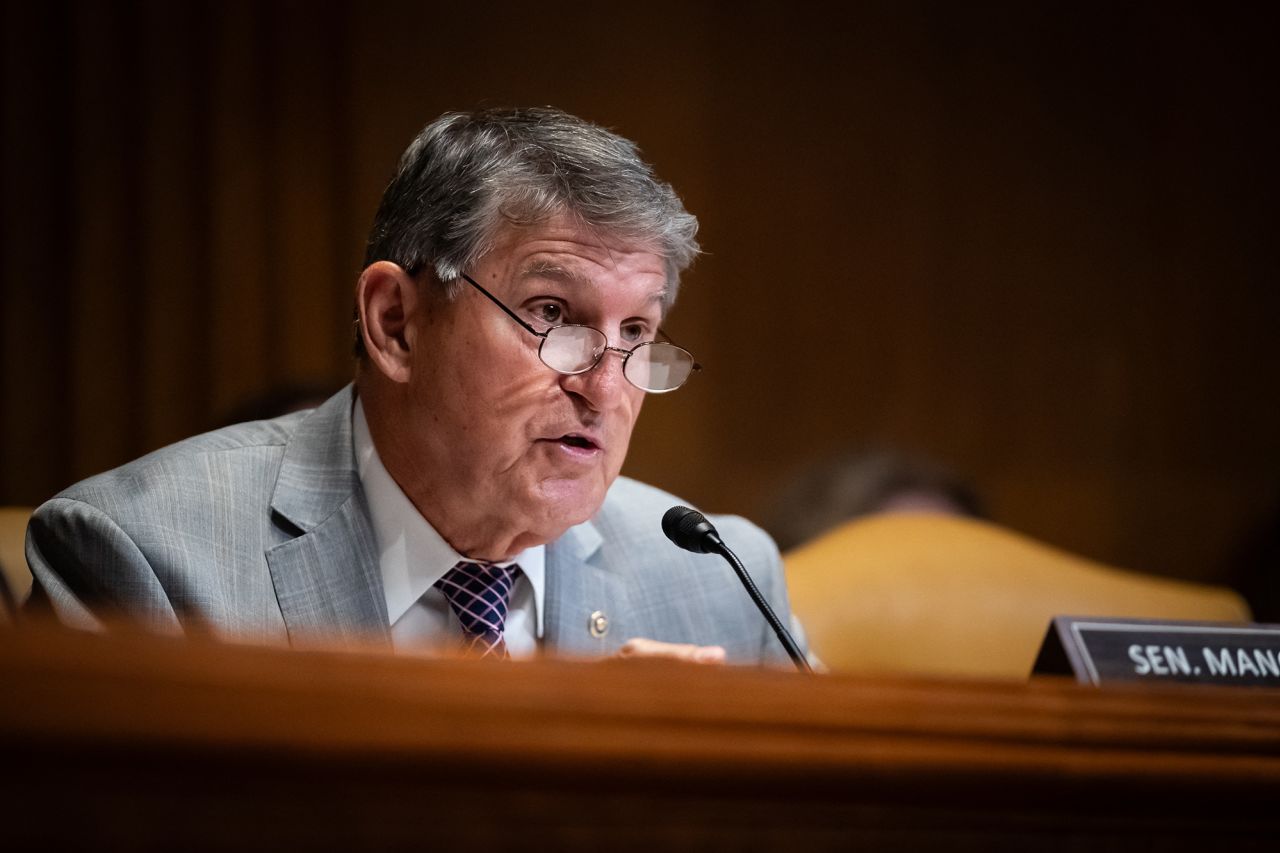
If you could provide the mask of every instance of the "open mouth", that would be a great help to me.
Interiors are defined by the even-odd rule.
[[[571,447],[587,450],[595,449],[599,446],[592,441],[584,437],[576,435],[566,435],[559,438],[560,442]]]

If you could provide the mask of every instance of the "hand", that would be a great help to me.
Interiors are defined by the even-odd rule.
[[[682,644],[670,643],[644,638],[631,638],[618,651],[617,656],[621,658],[640,657],[650,657],[665,658],[703,664],[724,664],[726,659],[725,649],[720,646],[700,646],[692,644]]]

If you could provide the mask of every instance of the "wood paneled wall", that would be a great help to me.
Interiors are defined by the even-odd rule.
[[[5,3],[0,502],[36,503],[70,482],[213,424],[239,400],[290,380],[341,382],[349,375],[349,304],[366,228],[397,155],[420,126],[443,111],[486,103],[553,103],[634,137],[703,222],[704,256],[689,276],[671,328],[709,367],[687,390],[648,403],[627,470],[712,509],[756,515],[795,466],[834,450],[875,442],[928,453],[971,475],[998,521],[1094,558],[1167,574],[1216,579],[1233,543],[1280,495],[1280,360],[1275,353],[1273,89],[1272,13],[1191,5],[869,3],[838,13],[775,3],[652,3],[620,10],[587,3]]]

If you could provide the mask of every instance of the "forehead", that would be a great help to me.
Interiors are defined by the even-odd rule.
[[[573,284],[632,284],[665,289],[667,270],[665,259],[659,248],[651,244],[624,238],[558,217],[540,224],[507,228],[500,234],[495,246],[482,262],[496,278],[509,280],[548,279]]]

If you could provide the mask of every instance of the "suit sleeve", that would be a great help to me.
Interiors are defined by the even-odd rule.
[[[54,498],[37,509],[27,529],[26,555],[36,589],[34,600],[47,602],[59,620],[76,628],[101,629],[104,619],[124,618],[143,622],[160,630],[181,631],[174,609],[156,573],[132,537],[107,513],[93,504],[70,498]]]
[[[747,545],[740,554],[760,591],[784,626],[790,632],[806,658],[814,662],[803,631],[791,610],[783,563],[776,545],[764,531],[754,525],[734,518],[732,523],[742,525],[732,531],[733,541],[740,541]],[[759,621],[762,629],[760,662],[787,667],[792,666],[792,661],[772,627],[761,614]]]
[[[803,625],[790,606],[785,573],[785,564],[771,538],[769,544],[771,587],[762,590],[777,616],[788,629],[812,669],[816,672],[825,673],[828,669],[809,645]],[[764,656],[776,664],[791,666],[792,662],[770,626],[767,641],[769,651]]]
[[[771,576],[773,588],[766,594],[778,618],[791,635],[803,655],[812,665],[812,657],[804,631],[791,609],[786,581],[784,564],[775,545],[769,539],[769,550],[771,562]],[[770,638],[774,652],[774,661],[792,666],[793,662],[775,633],[770,629]]]

